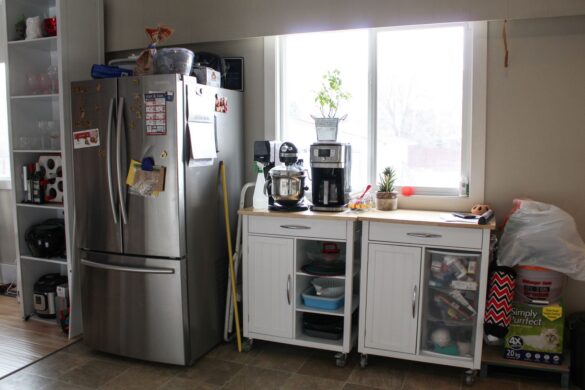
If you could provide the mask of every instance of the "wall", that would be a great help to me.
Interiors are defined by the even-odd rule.
[[[491,204],[501,219],[509,209],[515,197],[527,197],[557,205],[575,217],[581,237],[585,237],[585,181],[583,152],[585,145],[585,17],[567,17],[517,21],[510,22],[508,26],[509,40],[509,68],[503,68],[503,46],[501,38],[502,22],[489,23],[488,62],[486,195],[486,201]],[[571,281],[566,296],[566,304],[570,310],[585,310],[585,284]]]
[[[15,281],[16,263],[16,249],[13,214],[12,191],[8,190],[0,190],[0,283],[5,283]]]
[[[163,22],[175,28],[176,33],[167,44],[181,44],[195,42],[219,41],[302,32],[414,24],[460,21],[513,19],[585,14],[585,3],[581,0],[440,0],[369,0],[365,1],[345,0],[245,0],[205,1],[171,0],[164,2],[152,0],[105,0],[106,10],[106,51],[114,51],[132,49],[144,46],[148,43],[144,34],[144,27]]]

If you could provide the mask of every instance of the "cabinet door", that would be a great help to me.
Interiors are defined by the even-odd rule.
[[[293,332],[293,266],[293,239],[278,238],[257,236],[249,236],[248,271],[248,310],[249,316],[248,320],[250,332],[286,338],[292,338]]]
[[[421,264],[421,248],[389,245],[370,244],[367,268],[367,296],[365,330],[365,346],[384,350],[414,354],[416,349],[418,314],[418,294]]]

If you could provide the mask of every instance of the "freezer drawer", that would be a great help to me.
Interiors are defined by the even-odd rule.
[[[82,300],[83,310],[84,342],[95,349],[114,354],[151,361],[182,365],[188,364],[190,357],[187,351],[187,311],[185,277],[185,260],[165,260],[92,253],[88,252],[81,255]]]

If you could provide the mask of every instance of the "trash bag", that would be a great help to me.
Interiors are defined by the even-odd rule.
[[[506,224],[499,245],[499,264],[512,267],[518,264],[540,266],[563,273],[576,280],[585,281],[585,244],[579,234],[574,220],[568,213],[553,205],[526,199],[514,199],[514,206]]]

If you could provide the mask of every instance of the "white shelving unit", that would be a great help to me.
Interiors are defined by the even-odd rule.
[[[80,301],[73,227],[73,200],[71,177],[70,81],[89,79],[92,63],[103,63],[104,50],[103,41],[103,0],[4,0],[1,11],[5,14],[7,38],[10,140],[18,263],[18,292],[21,304],[23,319],[37,319],[33,307],[33,286],[40,276],[49,273],[67,274],[69,281],[71,306],[70,310],[69,337],[74,337],[82,333]],[[40,156],[61,156],[64,194],[64,203],[48,203],[40,205],[23,203],[24,197],[22,169],[24,165],[37,162]],[[66,258],[41,258],[32,256],[24,239],[25,232],[33,225],[52,218],[61,218],[65,220],[66,240]],[[19,40],[14,26],[21,17],[57,17],[57,36],[25,40]],[[43,74],[48,78],[47,71],[50,66],[58,70],[50,87],[33,89],[29,76]],[[59,140],[49,145],[43,137],[47,131],[38,125],[41,120],[54,123],[53,138]],[[57,325],[55,319],[48,322]]]

